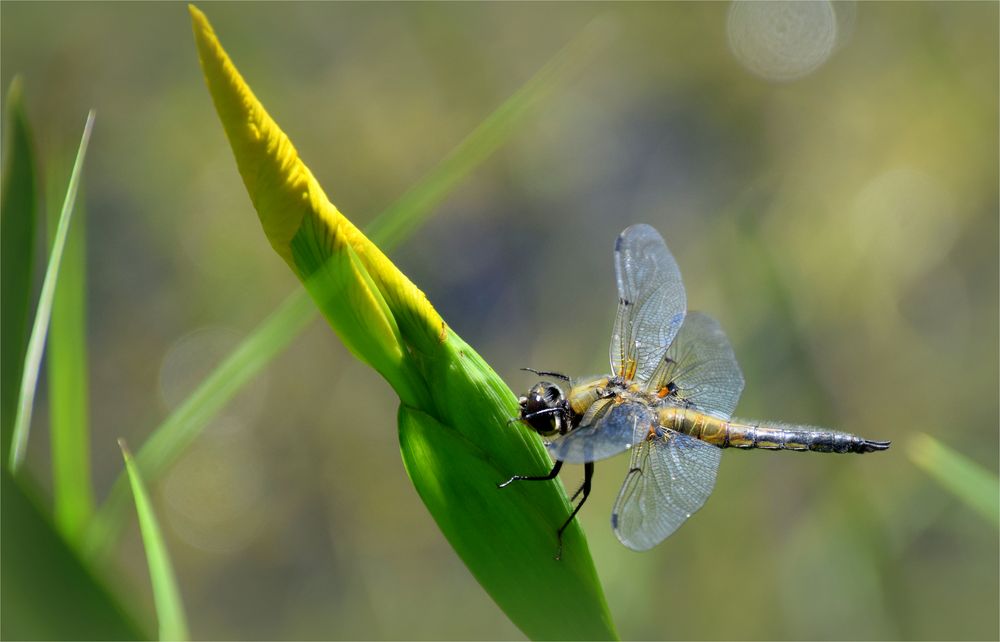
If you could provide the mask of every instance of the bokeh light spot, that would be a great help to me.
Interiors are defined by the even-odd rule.
[[[177,409],[227,356],[238,346],[242,338],[240,332],[220,326],[204,326],[182,337],[173,344],[164,358],[160,368],[159,383],[160,396],[165,406],[171,410]],[[266,373],[260,373],[245,385],[223,411],[222,415],[238,418],[244,422],[251,423],[259,416],[265,402],[268,385]]]
[[[791,81],[811,73],[827,60],[836,46],[838,33],[838,21],[832,4],[827,1],[794,2],[737,0],[731,5],[727,23],[727,35],[730,48],[741,64],[756,75],[772,81]]]
[[[257,535],[266,514],[258,509],[264,494],[260,456],[253,444],[253,436],[236,420],[217,421],[212,431],[207,433],[173,466],[164,480],[162,490],[166,508],[165,516],[173,531],[191,546],[218,553],[235,553],[247,546]]]

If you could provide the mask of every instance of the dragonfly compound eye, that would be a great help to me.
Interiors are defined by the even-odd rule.
[[[536,432],[544,436],[562,432],[567,405],[561,389],[556,385],[546,382],[540,382],[532,387],[528,394],[521,398],[521,419]]]

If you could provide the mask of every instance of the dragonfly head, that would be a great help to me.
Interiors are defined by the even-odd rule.
[[[520,419],[533,430],[543,436],[550,436],[554,434],[564,434],[569,428],[569,407],[566,399],[561,389],[553,383],[543,381],[534,385],[526,395],[519,398],[520,412]]]

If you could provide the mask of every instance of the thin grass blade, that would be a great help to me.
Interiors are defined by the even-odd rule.
[[[599,50],[605,35],[598,25],[592,25],[560,51],[520,88],[507,99],[442,160],[376,218],[366,229],[366,235],[385,252],[391,251],[413,233],[458,184],[507,141],[549,95],[583,71]],[[145,479],[155,480],[190,444],[214,416],[237,392],[275,357],[319,315],[306,289],[299,289],[276,311],[250,334],[236,350],[202,382],[185,403],[160,424],[135,456]],[[125,516],[125,482],[121,477],[115,484],[108,499],[99,509],[88,539],[88,551],[101,556],[113,543]]]
[[[1000,479],[976,463],[930,436],[925,434],[918,434],[911,441],[908,448],[908,455],[912,462],[927,473],[964,503],[996,526],[1000,527]]]
[[[147,559],[159,626],[159,640],[188,640],[187,622],[179,590],[164,539],[143,481],[131,454],[123,439],[118,439],[121,448],[137,511],[139,524]]]
[[[86,341],[86,228],[82,200],[78,199],[73,216],[76,223],[70,227],[63,254],[62,267],[54,297],[46,351],[54,509],[56,524],[69,542],[78,543],[93,513],[94,503],[90,466],[88,359]],[[61,181],[55,178],[59,173],[49,168],[49,203],[57,204]],[[59,218],[59,211],[52,207],[48,211],[50,242],[54,240]]]
[[[16,473],[23,461],[29,436],[34,397],[48,330],[54,296],[83,165],[94,122],[95,114],[93,109],[88,115],[66,192],[52,248],[50,254],[25,358],[14,428],[9,463],[11,471]]]
[[[5,128],[6,145],[0,208],[0,305],[3,311],[3,322],[0,326],[0,412],[0,461],[7,463],[13,434],[13,429],[28,337],[27,331],[34,270],[37,210],[36,174],[32,139],[23,102],[22,84],[19,78],[14,78],[7,93]]]

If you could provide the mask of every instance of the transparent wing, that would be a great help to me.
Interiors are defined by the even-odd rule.
[[[584,463],[607,458],[622,452],[641,442],[655,423],[654,411],[642,404],[632,402],[616,403],[611,399],[599,401],[590,409],[579,427],[567,434],[557,438],[547,445],[552,458],[570,463]]]
[[[678,266],[659,233],[649,225],[641,224],[627,227],[616,240],[615,261],[619,303],[610,349],[612,372],[616,375],[645,382],[653,372],[681,325],[686,311],[686,297]]]
[[[647,391],[676,398],[683,402],[687,402],[704,412],[728,419],[734,412],[744,385],[744,380],[730,343],[716,320],[704,313],[694,312],[687,314],[677,335],[661,359],[646,385]]]
[[[612,526],[618,539],[626,546],[637,551],[648,550],[664,540],[705,503],[713,489],[721,456],[721,449],[684,434],[660,428],[658,437],[644,441],[633,451],[631,467],[621,489],[612,512]]]

